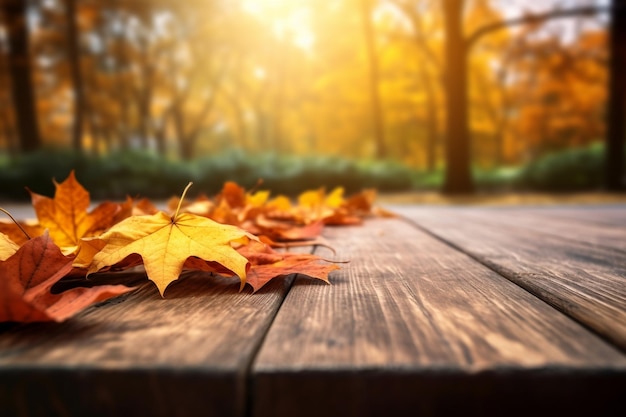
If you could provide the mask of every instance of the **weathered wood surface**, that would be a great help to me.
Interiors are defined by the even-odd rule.
[[[63,324],[0,325],[0,416],[69,415],[239,416],[508,415],[620,415],[626,395],[626,356],[622,346],[624,318],[624,248],[619,236],[626,223],[620,208],[545,211],[538,208],[513,210],[421,208],[411,207],[402,212],[413,220],[383,219],[368,221],[364,226],[328,229],[326,234],[338,253],[318,252],[328,258],[352,260],[331,276],[332,286],[300,278],[277,281],[256,294],[238,293],[238,282],[196,275],[174,284],[163,301],[152,284],[134,293],[91,308]],[[532,294],[523,289],[525,278],[541,288]],[[20,210],[17,217],[33,216]]]
[[[616,348],[521,288],[467,256],[401,220],[374,220],[363,227],[332,229],[330,237],[338,250],[337,258],[353,261],[334,276],[332,286],[309,285],[298,279],[288,294],[263,344],[252,369],[253,416],[307,416],[444,415],[585,415],[614,413],[626,392],[626,358]]]
[[[166,299],[161,298],[155,286],[150,284],[136,293],[90,309],[62,324],[3,325],[0,329],[0,416],[193,416],[245,416],[247,370],[264,335],[287,290],[290,279],[268,284],[272,287],[252,297],[250,289],[239,294],[239,280],[225,279],[219,280],[198,274],[175,283],[166,291]]]
[[[469,216],[482,223],[486,221],[493,225],[502,225],[506,227],[513,225],[525,228],[535,232],[551,234],[558,237],[604,247],[611,250],[617,249],[626,253],[626,206],[620,210],[611,207],[597,208],[592,207],[586,208],[553,208],[549,206],[541,208],[526,208],[510,207],[485,209],[477,208],[463,210],[463,215]]]
[[[604,245],[591,244],[589,240],[602,240],[588,237],[606,234],[606,229],[586,224],[586,220],[592,217],[598,219],[611,218],[613,230],[620,231],[626,237],[626,226],[617,226],[621,218],[626,218],[626,210],[594,209],[594,216],[590,216],[590,210],[570,209],[565,217],[580,219],[580,237],[576,238],[576,224],[573,224],[568,237],[559,236],[558,230],[546,218],[531,229],[517,223],[515,214],[509,210],[505,215],[510,218],[503,222],[498,209],[477,212],[470,210],[450,209],[434,211],[414,208],[400,211],[421,226],[462,251],[469,254],[548,303],[587,326],[626,351],[626,254],[620,248],[608,248]]]
[[[579,225],[584,224],[591,224],[626,227],[626,216],[624,215],[626,208],[625,204],[615,204],[613,205],[550,206],[528,207],[514,207],[509,208],[503,207],[503,211],[509,210],[536,215],[544,215],[554,220],[561,219],[569,219]]]

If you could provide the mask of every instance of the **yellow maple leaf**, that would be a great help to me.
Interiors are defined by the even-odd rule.
[[[343,187],[336,187],[327,195],[324,202],[326,206],[333,208],[337,208],[341,206],[344,202],[344,191],[345,191]]]
[[[0,261],[4,261],[15,253],[19,248],[19,246],[11,240],[8,236],[3,233],[0,233]]]
[[[218,223],[208,218],[188,213],[179,213],[178,209],[173,217],[159,211],[152,215],[132,216],[117,224],[100,236],[91,240],[102,240],[106,243],[94,257],[88,270],[89,274],[115,264],[134,254],[141,255],[148,278],[154,282],[162,295],[169,284],[179,278],[186,260],[191,257],[196,257],[209,262],[216,262],[240,277],[242,289],[245,284],[248,260],[234,249],[230,243],[246,243],[251,240],[258,240],[255,236],[235,226]]]
[[[280,195],[275,197],[267,202],[268,209],[278,210],[286,212],[292,210],[292,205],[290,199],[286,196]]]
[[[259,190],[252,194],[248,193],[246,195],[246,204],[255,207],[260,207],[264,205],[269,200],[270,192],[266,190]]]
[[[310,208],[320,207],[323,203],[325,196],[325,190],[323,187],[315,190],[307,190],[301,193],[298,197],[298,206]]]

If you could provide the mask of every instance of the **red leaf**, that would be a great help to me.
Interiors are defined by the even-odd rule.
[[[277,252],[269,246],[260,242],[252,241],[246,245],[238,248],[238,251],[247,258],[251,265],[246,282],[252,286],[255,293],[271,280],[278,277],[296,273],[320,280],[329,283],[328,277],[329,273],[340,268],[336,265],[331,263],[327,263],[317,255],[309,254],[282,252]]]
[[[0,262],[0,321],[32,322],[39,321],[62,321],[91,304],[127,292],[133,289],[123,286],[102,286],[90,288],[75,288],[59,294],[52,294],[49,289],[72,269],[73,257],[64,256],[46,232],[41,236],[32,239],[25,243],[16,253],[4,261]]]

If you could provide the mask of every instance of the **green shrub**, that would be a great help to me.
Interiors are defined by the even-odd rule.
[[[541,157],[527,165],[520,173],[517,183],[520,188],[547,191],[574,191],[596,189],[602,186],[604,171],[604,147],[602,143],[597,143],[583,148],[570,149]]]
[[[518,187],[519,177],[522,170],[518,167],[501,167],[487,171],[481,170],[475,170],[474,177],[477,188],[482,191],[497,192],[510,191],[515,189]]]
[[[152,152],[138,151],[115,152],[102,157],[88,156],[65,150],[51,149],[14,158],[0,158],[0,197],[15,200],[25,200],[29,197],[24,187],[45,195],[54,195],[54,186],[51,180],[63,181],[73,168],[79,181],[90,192],[93,199],[122,199],[126,196],[162,199],[179,194],[189,181],[195,182],[190,195],[201,193],[212,195],[220,190],[224,182],[232,180],[247,188],[253,187],[260,180],[264,181],[260,188],[268,189],[274,194],[286,194],[292,196],[310,188],[344,186],[349,193],[366,188],[376,188],[382,191],[398,191],[412,189],[417,174],[408,168],[395,162],[359,161],[330,156],[295,156],[266,153],[254,155],[237,150],[232,150],[190,161],[172,161]]]
[[[122,199],[126,196],[162,199],[179,194],[190,180],[195,183],[189,196],[201,193],[212,195],[218,192],[225,181],[234,180],[246,188],[254,187],[260,179],[264,181],[260,188],[271,190],[273,194],[285,194],[293,196],[307,189],[342,186],[350,193],[366,188],[375,188],[380,191],[439,190],[444,182],[443,169],[432,172],[416,171],[394,161],[355,160],[333,156],[312,155],[308,156],[282,155],[270,152],[251,154],[235,149],[189,161],[171,160],[152,152],[140,151],[115,152],[101,157],[83,155],[70,150],[48,149],[17,157],[0,156],[0,199],[26,200],[30,197],[24,187],[45,195],[54,195],[53,178],[61,182],[74,168],[78,179],[90,192],[93,200]],[[568,150],[544,156],[522,168],[500,168],[488,171],[475,170],[474,178],[478,190],[494,191],[515,190],[572,191],[597,188],[602,185],[604,160],[602,143],[587,147]]]
[[[64,180],[73,167],[79,169],[84,165],[80,155],[70,150],[45,149],[40,151],[11,158],[3,158],[2,165],[0,169],[0,182],[1,186],[0,193],[3,197],[19,200],[30,198],[26,188],[41,194],[50,195],[54,192],[53,178],[59,181]]]

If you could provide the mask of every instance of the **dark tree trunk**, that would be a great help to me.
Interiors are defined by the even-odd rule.
[[[149,145],[149,139],[151,135],[151,106],[155,84],[154,80],[155,68],[154,63],[150,54],[150,47],[149,40],[146,33],[142,33],[140,40],[138,61],[141,69],[142,79],[138,83],[135,92],[137,102],[138,118],[138,130],[141,149],[147,149]],[[141,8],[138,13],[145,31],[150,26],[151,12],[150,8]]]
[[[626,76],[626,0],[613,0],[613,10],[611,18],[609,49],[610,56],[609,71],[609,99],[607,113],[606,162],[606,188],[613,191],[624,190],[624,144],[626,136]]]
[[[68,55],[74,95],[73,118],[72,135],[71,139],[72,147],[78,151],[83,151],[83,146],[82,140],[84,125],[84,92],[82,76],[80,66],[80,52],[79,31],[77,21],[76,0],[66,0],[65,5],[67,32]]]
[[[446,68],[446,107],[447,111],[446,128],[446,159],[444,192],[452,194],[472,193],[474,189],[472,178],[470,160],[470,141],[467,117],[467,47],[463,33],[463,0],[442,0],[443,7],[446,42],[445,48]]]
[[[166,136],[167,128],[167,116],[163,115],[162,118],[153,123],[152,128],[155,138],[157,151],[160,155],[165,156],[167,152]]]
[[[426,161],[427,169],[430,173],[435,170],[437,162],[437,146],[439,141],[438,118],[435,92],[432,82],[427,73],[427,70],[422,66],[420,66],[420,76],[423,88],[425,89],[426,95],[426,129],[427,133],[426,148]]]
[[[11,88],[13,104],[16,118],[16,126],[20,142],[20,150],[24,152],[34,151],[41,147],[41,138],[39,133],[35,97],[34,85],[32,79],[29,49],[29,34],[27,24],[27,2],[23,0],[4,0],[0,2],[6,22],[9,47],[8,62],[9,71],[11,76]]]
[[[171,108],[170,112],[176,137],[178,143],[178,147],[179,157],[184,160],[190,160],[192,157],[192,151],[189,146],[185,139],[186,138],[185,131],[185,122],[182,107],[181,109],[182,104],[180,101],[176,101]]]
[[[371,0],[361,0],[361,6],[365,43],[369,69],[369,83],[371,106],[372,119],[376,150],[376,157],[382,159],[388,156],[385,138],[384,125],[384,119],[379,89],[380,75],[379,66],[371,14],[372,9]]]
[[[20,145],[16,139],[12,121],[6,111],[2,111],[0,114],[0,123],[1,133],[5,138],[9,152],[12,156],[18,153],[19,149],[18,145]]]
[[[150,106],[152,99],[152,87],[149,85],[143,85],[137,95],[138,121],[139,126],[138,129],[141,149],[147,149],[149,145],[149,139],[151,135],[151,117]],[[142,82],[151,83],[148,79],[149,75],[145,74],[143,75],[147,78]]]

